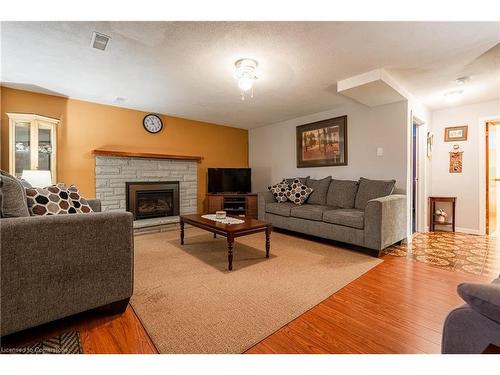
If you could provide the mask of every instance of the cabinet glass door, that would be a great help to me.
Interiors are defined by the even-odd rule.
[[[15,125],[15,142],[14,146],[15,160],[15,175],[19,177],[21,176],[23,170],[27,170],[32,169],[31,164],[31,131],[30,122],[17,122]]]
[[[52,136],[53,126],[40,123],[38,127],[38,152],[37,169],[42,170],[52,170],[53,165],[52,158],[53,151]]]

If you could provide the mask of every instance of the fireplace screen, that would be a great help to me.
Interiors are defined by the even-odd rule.
[[[148,218],[171,216],[177,216],[179,213],[179,182],[127,182],[127,211],[134,213],[134,219],[138,220]]]
[[[154,192],[156,191],[148,191],[146,192],[137,192],[137,207],[136,213],[138,219],[144,217],[172,216],[173,206],[173,196],[172,192],[168,191]]]

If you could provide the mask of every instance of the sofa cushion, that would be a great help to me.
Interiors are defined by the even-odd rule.
[[[332,179],[328,191],[327,196],[327,200],[326,204],[330,206],[342,208],[354,208],[357,190],[358,190],[358,181],[344,180],[340,180]]]
[[[299,179],[299,180],[302,184],[306,184],[307,186],[307,182],[309,178],[309,176],[305,177],[302,177],[286,178],[283,180],[289,185],[291,185],[295,179]]]
[[[33,216],[43,216],[61,214],[77,213],[77,209],[71,205],[68,192],[64,184],[59,183],[59,184],[50,186],[45,188],[34,188],[36,187],[26,188],[26,192],[29,210],[30,214]]]
[[[93,210],[90,205],[88,201],[82,196],[78,188],[74,185],[70,185],[67,189],[67,190],[71,204],[76,210],[76,213],[89,213],[93,212]]]
[[[293,203],[289,202],[282,203],[272,202],[274,203],[270,203],[266,204],[266,212],[269,213],[275,214],[281,216],[289,217],[290,215],[291,208],[296,207],[297,206]]]
[[[307,186],[313,189],[313,191],[309,197],[307,201],[310,204],[326,205],[326,200],[327,194],[331,180],[331,176],[329,176],[319,180],[309,178],[306,183]]]
[[[392,194],[395,184],[396,180],[371,180],[363,178],[360,178],[358,190],[356,195],[355,204],[354,208],[364,210],[368,201],[372,199],[383,197]]]
[[[29,212],[24,188],[18,179],[4,171],[0,171],[0,176],[1,180],[0,185],[2,200],[2,204],[0,207],[1,217],[5,218],[10,217],[26,217],[30,216]]]
[[[497,280],[490,284],[468,283],[463,283],[458,286],[458,293],[462,298],[466,302],[470,305],[473,310],[498,323],[500,323],[500,285]]]
[[[292,208],[290,214],[293,217],[300,218],[317,221],[322,221],[323,213],[324,211],[331,210],[331,207],[320,205],[303,204],[305,205]]]
[[[268,189],[273,195],[276,201],[282,203],[287,201],[288,199],[286,193],[290,188],[289,184],[287,184],[284,179],[283,181],[274,185],[268,187]]]
[[[290,201],[297,205],[302,205],[308,198],[313,191],[313,189],[301,183],[299,179],[295,179],[287,192],[287,196]]]
[[[329,223],[360,229],[364,229],[364,211],[355,209],[336,209],[323,212],[323,221]]]

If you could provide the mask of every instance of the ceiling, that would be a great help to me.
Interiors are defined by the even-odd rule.
[[[431,109],[446,107],[443,92],[458,88],[453,80],[465,74],[472,77],[463,88],[465,94],[460,104],[498,99],[500,94],[500,23],[495,22],[181,22],[1,22],[2,62],[1,80],[4,85],[51,93],[79,99],[244,128],[252,128],[346,105],[353,100],[337,93],[336,82],[377,68],[383,68]],[[255,58],[259,63],[254,99],[241,102],[234,74],[234,61],[244,57]],[[112,39],[105,52],[89,48],[93,30],[109,35]],[[116,103],[117,97],[125,99]]]

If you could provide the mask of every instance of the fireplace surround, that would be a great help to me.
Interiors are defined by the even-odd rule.
[[[126,210],[130,212],[134,215],[134,220],[138,220],[159,217],[179,216],[179,181],[134,181],[132,182],[126,182]]]

